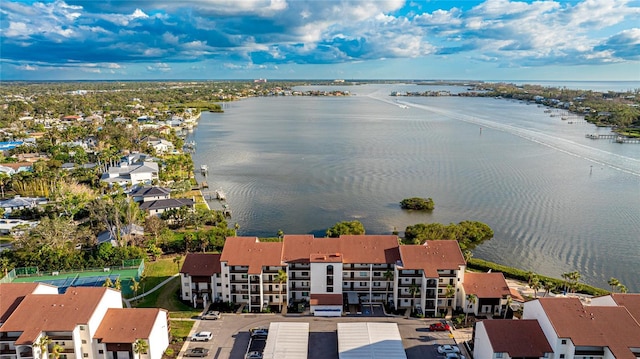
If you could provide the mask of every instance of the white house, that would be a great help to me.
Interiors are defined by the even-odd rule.
[[[196,253],[188,253],[180,270],[181,286],[181,300],[190,301],[194,307],[200,307],[207,308],[208,304],[214,301],[223,301],[221,273],[220,258],[220,254]]]
[[[554,353],[551,359],[581,359],[585,358],[604,359],[637,359],[640,355],[640,324],[624,306],[602,305],[584,305],[577,297],[548,297],[526,302],[524,306],[523,319],[537,319]]]
[[[476,324],[474,332],[474,348],[473,353],[475,358],[491,359],[496,358],[508,359],[515,358],[537,358],[541,359],[550,358],[553,353],[552,349],[545,336],[537,320],[484,320]]]
[[[116,183],[124,187],[136,184],[151,184],[153,181],[158,180],[159,168],[158,163],[154,162],[146,162],[135,164],[129,164],[124,162],[119,165],[110,167],[101,177],[101,181],[106,182],[110,185],[116,184]]]
[[[149,345],[148,353],[141,356],[140,359],[161,359],[163,351],[168,347],[168,331],[167,312],[161,309],[122,309],[122,298],[120,292],[110,288],[100,287],[71,287],[63,294],[52,293],[44,287],[33,288],[33,284],[11,284],[0,284],[2,312],[7,318],[0,328],[0,357],[5,359],[37,358],[49,355],[55,345],[61,346],[67,359],[106,359],[119,358],[128,359],[139,358],[133,352],[133,344],[138,340],[145,340]],[[23,298],[7,310],[4,305],[5,296],[10,299]],[[46,336],[50,341],[43,353],[37,344]]]

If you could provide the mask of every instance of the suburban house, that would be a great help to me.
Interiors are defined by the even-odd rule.
[[[0,201],[0,208],[3,208],[5,214],[11,213],[13,211],[25,209],[34,208],[41,204],[45,204],[48,202],[46,198],[32,197],[22,197],[17,195],[13,198]]]
[[[148,216],[154,215],[158,216],[167,211],[184,207],[191,211],[194,209],[195,203],[194,199],[180,198],[175,199],[162,199],[145,201],[140,204],[140,209],[146,212]]]
[[[423,245],[400,246],[396,235],[351,235],[338,238],[316,238],[312,235],[285,235],[282,242],[262,242],[256,237],[228,237],[219,259],[220,267],[213,280],[207,279],[212,276],[205,272],[201,281],[207,281],[215,290],[211,290],[211,296],[218,300],[244,304],[250,311],[263,309],[267,306],[275,306],[302,303],[309,303],[311,312],[316,315],[329,316],[341,315],[344,307],[351,311],[358,311],[363,303],[377,302],[386,303],[398,309],[424,309],[424,314],[433,316],[446,312],[449,307],[462,305],[460,293],[464,275],[465,261],[456,241],[428,241]],[[193,300],[195,287],[191,278],[195,270],[191,264],[181,270],[183,297],[197,305],[202,302]],[[214,261],[216,257],[198,257],[197,262]],[[448,293],[448,286],[453,289]],[[210,268],[218,268],[212,264]]]
[[[136,188],[129,193],[129,196],[132,197],[133,201],[138,203],[151,201],[158,200],[169,199],[171,190],[168,188],[151,186],[142,186]]]
[[[620,305],[615,299],[616,295],[611,296],[611,301],[606,298],[591,301],[591,305],[584,305],[578,297],[547,297],[529,301],[524,304],[523,319],[533,319],[537,320],[549,343],[554,354],[550,359],[574,359],[591,358],[614,359],[637,359],[640,355],[640,324],[630,311],[637,313],[638,293],[632,297],[619,297],[621,302],[629,300],[631,311],[625,306]]]
[[[181,300],[190,301],[194,307],[202,307],[206,308],[211,301],[222,301],[222,287],[220,260],[220,254],[196,253],[188,253],[180,270],[181,284]]]
[[[151,136],[142,140],[149,146],[153,148],[157,154],[161,154],[172,153],[175,151],[175,147],[172,142],[161,138],[152,137]]]
[[[474,348],[473,353],[475,358],[500,358],[504,359],[519,358],[543,359],[552,357],[553,351],[544,333],[537,320],[486,320],[476,323],[474,334]]]
[[[117,184],[123,187],[131,186],[137,184],[150,184],[158,179],[159,168],[158,163],[149,161],[140,163],[130,164],[126,162],[122,162],[117,166],[111,166],[101,175],[101,181],[105,182],[110,185]]]
[[[503,274],[499,272],[487,273],[468,272],[464,274],[464,281],[462,284],[462,292],[461,298],[464,299],[465,304],[463,308],[466,313],[472,313],[475,315],[501,316],[506,305],[511,292]],[[473,296],[472,301],[470,296]]]
[[[134,241],[137,239],[144,239],[144,227],[134,224],[129,224],[120,229],[120,238],[117,237],[117,230],[114,225],[110,230],[106,230],[101,232],[97,235],[97,239],[98,245],[105,243],[111,243],[112,246],[120,246],[119,239],[127,243]]]
[[[27,283],[0,284],[2,308],[0,310],[4,321],[0,327],[0,359],[36,358],[48,356],[55,347],[62,348],[61,354],[68,359],[88,358],[93,359],[131,359],[135,358],[160,359],[169,342],[167,311],[160,309],[123,309],[121,293],[111,288],[97,287],[72,287],[63,294],[57,294],[57,287]],[[133,344],[139,340],[146,341],[149,348],[146,354],[138,355],[133,353]],[[41,351],[39,343],[44,342],[48,340],[45,351]]]

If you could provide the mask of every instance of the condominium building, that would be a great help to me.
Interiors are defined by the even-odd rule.
[[[164,351],[168,346],[168,321],[167,311],[160,309],[123,309],[121,293],[113,289],[101,287],[71,287],[63,294],[58,294],[55,287],[25,283],[0,284],[1,302],[0,315],[3,321],[0,327],[0,359],[26,359],[46,357],[54,352],[64,359],[78,359],[82,358],[97,359],[160,359]],[[146,342],[146,353],[134,354],[134,342]]]
[[[338,238],[316,238],[312,235],[285,235],[282,242],[262,242],[256,237],[228,237],[219,260],[219,272],[205,273],[207,284],[216,289],[210,298],[217,300],[243,304],[249,311],[261,311],[267,306],[278,306],[301,302],[309,304],[316,315],[339,315],[343,309],[358,310],[361,303],[376,302],[387,303],[398,309],[409,308],[420,310],[426,315],[435,315],[445,311],[450,307],[462,307],[462,300],[459,294],[464,277],[465,261],[456,241],[428,241],[423,245],[399,245],[397,235],[351,235]],[[194,298],[194,278],[202,276],[199,269],[190,258],[203,255],[189,254],[181,271],[183,299]],[[215,261],[215,257],[199,257],[198,261]],[[197,306],[202,302],[192,301]],[[210,264],[208,268],[218,268]]]

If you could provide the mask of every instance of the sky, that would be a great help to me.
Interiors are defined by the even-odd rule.
[[[589,81],[640,81],[640,0],[557,0],[553,1],[469,0],[445,1],[433,0],[77,0],[35,1],[31,0],[1,0],[0,5],[0,80],[69,80],[258,79],[397,79]]]

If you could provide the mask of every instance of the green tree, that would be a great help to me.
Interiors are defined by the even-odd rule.
[[[48,351],[48,347],[52,342],[52,341],[48,336],[44,335],[45,336],[41,336],[35,344],[35,347],[39,349],[41,359],[46,359],[46,355]]]
[[[279,229],[277,232],[277,237],[281,239],[283,238],[284,234],[283,230]]]
[[[52,346],[51,351],[49,354],[49,358],[52,359],[59,359],[64,351],[65,349],[64,347],[56,343]]]
[[[403,199],[400,203],[402,209],[417,210],[421,210],[423,211],[428,210],[432,210],[436,207],[432,198],[422,198],[414,197],[412,198]]]
[[[279,283],[279,299],[280,297],[279,304],[279,309],[281,313],[282,311],[283,299],[282,295],[282,291],[283,285],[287,283],[288,277],[286,271],[282,270],[278,270],[278,274],[276,277],[276,282]]]
[[[552,291],[556,289],[556,284],[552,281],[548,280],[544,282],[543,287],[545,291],[544,294],[545,297]]]
[[[329,228],[326,232],[326,236],[334,238],[340,237],[342,235],[365,235],[365,229],[362,223],[356,220],[352,221],[345,221],[336,223],[333,227]]]
[[[389,299],[389,295],[390,289],[392,282],[395,277],[393,272],[391,270],[387,270],[383,275],[386,281],[385,301],[384,305],[386,305]]]
[[[118,276],[113,284],[114,289],[121,291],[122,287],[122,283],[120,277]]]
[[[11,179],[11,177],[7,174],[3,172],[1,173],[0,174],[0,186],[2,198],[5,198],[5,187],[10,183]]]
[[[180,271],[180,267],[182,259],[182,257],[181,255],[177,255],[173,258],[173,262],[177,265],[177,269],[178,273]]]
[[[416,295],[420,292],[420,286],[416,284],[411,284],[409,288],[409,292],[412,296],[412,303],[414,309],[416,306],[415,299]]]
[[[108,277],[105,280],[105,281],[102,286],[105,287],[109,288],[114,286],[114,284],[111,279],[112,278]]]
[[[149,347],[149,345],[147,341],[143,339],[137,339],[133,344],[133,351],[139,358],[141,354],[147,354]]]
[[[452,307],[450,299],[454,297],[456,292],[454,286],[450,284],[448,284],[446,288],[444,293],[444,297],[447,298],[447,309],[451,308]]]
[[[468,314],[470,310],[474,307],[477,301],[477,296],[474,294],[468,294],[466,297],[467,306],[467,310],[465,310],[465,323],[469,324],[468,323]]]
[[[608,282],[608,286],[609,284],[611,287],[611,292],[614,292],[616,287],[620,286],[620,284],[621,284],[619,280],[613,277],[611,277]]]
[[[136,281],[135,278],[131,278],[131,283],[130,288],[134,295],[134,297],[136,296],[140,289],[140,282]]]
[[[538,291],[542,286],[542,284],[537,276],[534,276],[531,281],[530,287],[533,289],[535,298],[537,298],[538,292]]]
[[[508,311],[510,308],[513,301],[512,297],[509,294],[507,297],[504,314],[503,319],[507,319],[506,318]]]

